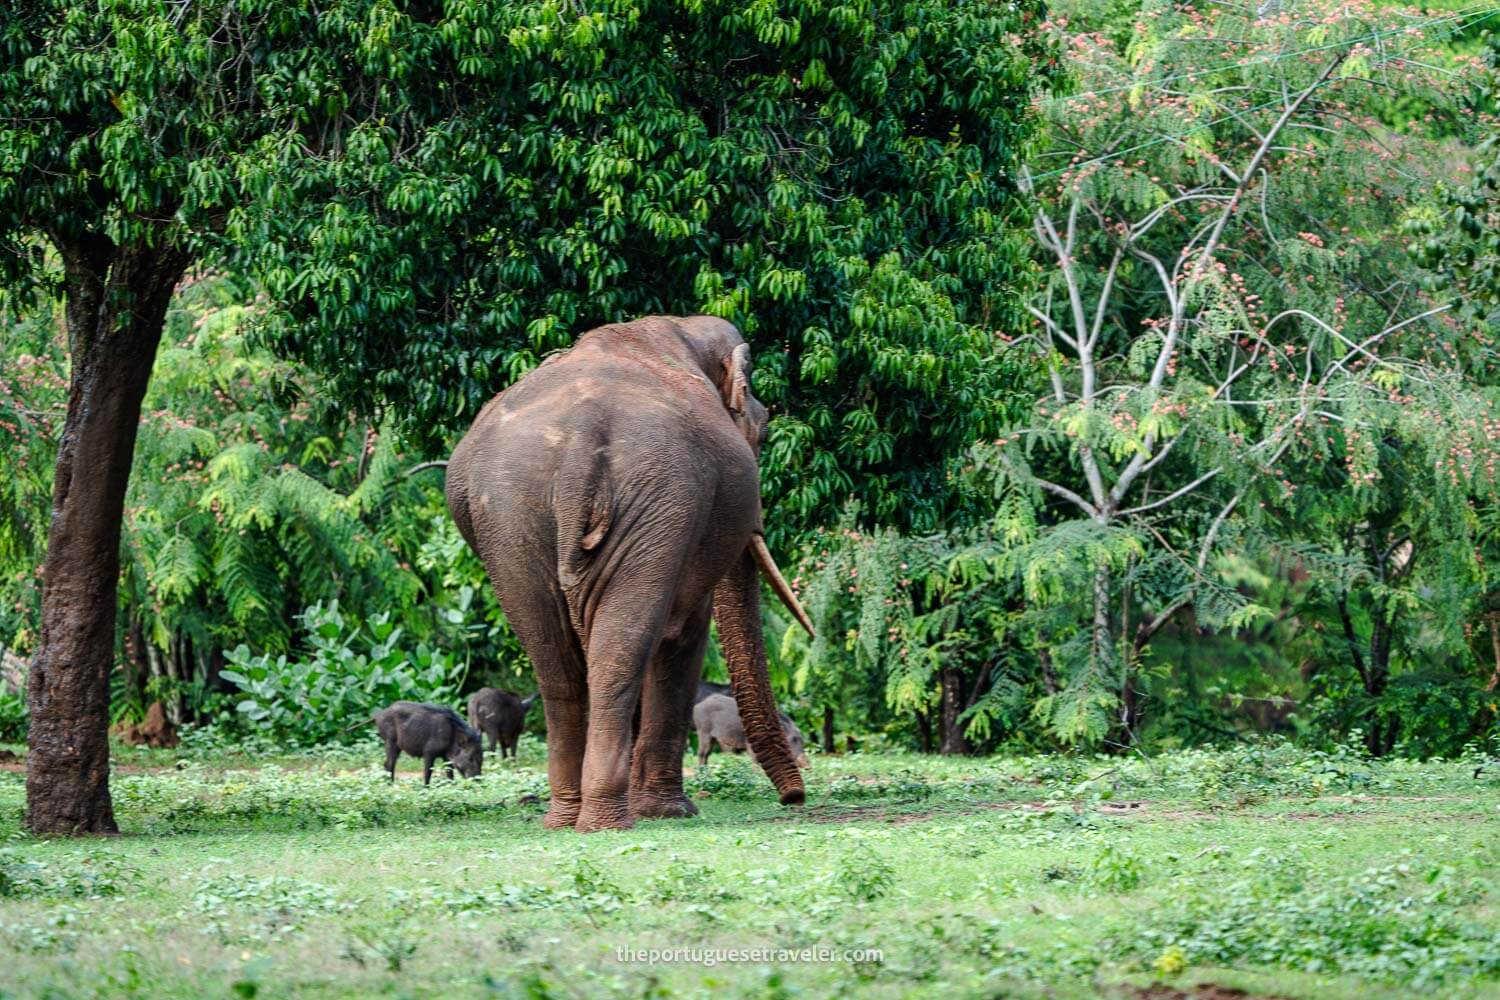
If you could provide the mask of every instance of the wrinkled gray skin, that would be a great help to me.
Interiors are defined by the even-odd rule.
[[[520,734],[524,728],[526,713],[538,697],[535,693],[523,699],[510,692],[487,687],[475,692],[468,701],[469,724],[488,738],[490,751],[500,746],[502,760],[507,754],[514,759]]]
[[[385,746],[387,770],[391,781],[395,780],[395,764],[401,751],[423,760],[423,784],[429,784],[434,760],[441,759],[448,761],[447,774],[452,779],[454,766],[466,778],[480,775],[482,763],[482,742],[479,734],[471,728],[449,707],[424,703],[399,701],[375,714],[373,718]]]
[[[757,460],[768,413],[749,391],[750,354],[736,328],[722,319],[702,317],[650,317],[594,329],[490,401],[454,452],[447,469],[447,499],[455,524],[486,566],[500,604],[534,664],[546,716],[551,805],[544,821],[548,828],[629,828],[636,818],[695,815],[682,787],[683,752],[712,617],[716,623],[749,739],[786,805],[803,801],[805,791],[770,695],[760,618],[758,570],[791,608],[796,602],[764,546]]]
[[[712,693],[694,707],[693,716],[698,742],[698,761],[700,766],[705,766],[715,740],[725,750],[735,752],[749,751],[752,762],[757,760],[755,750],[748,744],[734,699],[724,694]],[[806,755],[803,734],[786,713],[777,713],[798,767],[808,768],[811,764]]]

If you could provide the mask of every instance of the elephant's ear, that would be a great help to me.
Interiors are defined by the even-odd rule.
[[[735,348],[730,356],[724,362],[725,376],[721,390],[727,409],[733,414],[738,415],[744,412],[749,391],[750,350],[748,345],[742,343]]]

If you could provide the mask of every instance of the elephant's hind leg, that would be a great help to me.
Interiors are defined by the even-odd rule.
[[[658,591],[619,586],[596,611],[587,647],[589,706],[587,736],[583,770],[583,801],[576,827],[581,833],[610,828],[627,829],[633,825],[629,798],[634,722],[648,665],[655,654],[666,618],[670,597],[663,598]]]
[[[573,634],[558,628],[556,645],[548,646],[541,659],[527,646],[536,668],[539,689],[542,693],[547,736],[547,762],[551,804],[542,824],[549,830],[575,827],[582,807],[583,773],[589,699],[584,659]]]
[[[710,604],[706,599],[686,624],[679,638],[663,641],[648,667],[641,697],[641,726],[633,754],[629,796],[631,813],[634,818],[664,818],[696,816],[698,810],[683,792],[683,756],[691,721],[692,702],[701,672],[708,636]]]
[[[588,698],[585,663],[562,596],[555,588],[532,588],[526,581],[491,570],[490,574],[509,622],[531,659],[543,700],[547,734],[547,764],[552,803],[542,822],[549,830],[574,827],[582,805],[582,778]]]

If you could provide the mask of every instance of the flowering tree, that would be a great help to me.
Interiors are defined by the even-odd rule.
[[[1500,328],[1500,125],[1495,114],[1500,105],[1500,35],[1490,34],[1486,40],[1487,72],[1477,77],[1473,121],[1480,134],[1488,137],[1478,147],[1473,181],[1447,190],[1436,206],[1413,220],[1416,256],[1432,272],[1434,293],[1449,298],[1469,335],[1465,340],[1472,374],[1488,386],[1500,382],[1500,356],[1496,350]],[[1487,651],[1492,664],[1484,691],[1492,694],[1500,689],[1500,583],[1495,574],[1500,561],[1500,512],[1493,504],[1478,513],[1487,557],[1482,566],[1481,629],[1467,622],[1467,633],[1477,641],[1487,632]],[[1489,698],[1490,710],[1495,713],[1495,699]]]
[[[1383,449],[1426,469],[1455,462],[1462,472],[1425,499],[1460,510],[1476,477],[1486,482],[1490,404],[1462,380],[1447,304],[1424,295],[1398,236],[1407,207],[1431,190],[1446,156],[1431,125],[1457,105],[1455,75],[1432,67],[1444,20],[1365,4],[1312,2],[1264,15],[1142,4],[1128,32],[1099,30],[1087,3],[1056,11],[1052,24],[1078,73],[1078,92],[1046,101],[1051,144],[1027,178],[1038,205],[1032,232],[1047,284],[1030,309],[1036,328],[1010,346],[1031,354],[1048,387],[1031,420],[975,454],[1001,496],[998,555],[1024,581],[1027,601],[1048,618],[1044,638],[1066,679],[1038,708],[1064,740],[1130,740],[1140,718],[1136,672],[1150,639],[1179,612],[1192,607],[1200,624],[1238,627],[1267,612],[1215,578],[1215,555],[1227,541],[1287,519],[1308,523],[1304,479],[1347,496],[1349,515],[1362,527],[1385,505]],[[1412,541],[1408,519],[1397,517],[1393,534],[1374,540],[1319,534],[1317,544],[1397,558]],[[1391,625],[1393,579],[1379,576],[1369,619]],[[1388,122],[1389,90],[1423,108],[1416,121]]]

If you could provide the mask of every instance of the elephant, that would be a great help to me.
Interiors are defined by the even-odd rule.
[[[812,624],[770,555],[764,537],[758,462],[770,415],[750,391],[751,352],[734,324],[713,316],[653,316],[592,329],[488,402],[450,456],[445,487],[449,510],[462,536],[483,562],[502,608],[533,663],[544,707],[552,801],[543,824],[582,832],[630,828],[637,819],[693,816],[697,811],[683,791],[683,755],[712,619],[716,624],[747,738],[784,805],[802,803],[806,793],[770,691],[759,609],[760,574],[808,632]]]

